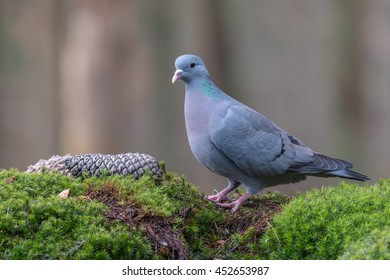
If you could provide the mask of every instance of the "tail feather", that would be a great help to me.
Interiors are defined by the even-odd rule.
[[[323,177],[339,177],[348,179],[352,179],[360,181],[371,180],[366,176],[357,172],[350,170],[353,166],[351,162],[345,160],[334,158],[321,154],[315,153],[313,161],[305,165],[301,165],[291,166],[288,171],[290,172],[297,173],[314,176]]]
[[[330,174],[328,175],[339,177],[348,179],[352,179],[360,181],[365,181],[370,180],[370,178],[360,173],[351,170],[345,169],[347,170],[338,170],[327,173],[325,174]]]

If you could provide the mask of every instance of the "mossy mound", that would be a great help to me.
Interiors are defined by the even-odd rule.
[[[347,245],[344,254],[339,259],[362,260],[390,260],[390,226],[382,230],[376,229],[366,236],[358,241]]]
[[[343,183],[337,188],[329,187],[313,190],[292,199],[277,193],[254,196],[235,213],[207,201],[197,187],[190,183],[182,176],[167,172],[163,181],[158,183],[149,173],[138,180],[131,177],[108,176],[72,179],[57,173],[23,173],[16,170],[2,170],[0,174],[0,259],[289,259],[390,259],[390,180],[382,180],[374,186],[360,186]],[[57,195],[68,188],[71,194],[68,198],[62,198]]]
[[[374,230],[381,230],[390,226],[390,180],[381,180],[376,185],[360,187],[358,185],[343,183],[338,187],[325,187],[310,191],[303,195],[299,195],[283,208],[282,212],[274,217],[272,225],[266,232],[262,238],[261,243],[267,254],[267,258],[276,259],[333,259],[354,257],[354,253],[348,253],[350,243],[359,248],[365,244],[375,242],[374,240],[388,240],[388,230],[376,238],[368,235]],[[376,250],[387,250],[386,255],[375,255],[375,258],[387,258],[389,246],[379,246]],[[360,249],[356,249],[356,255]]]
[[[2,170],[0,174],[0,259],[213,259],[217,258],[228,259],[261,259],[265,257],[260,249],[258,241],[266,229],[273,215],[280,211],[282,205],[288,202],[289,198],[277,193],[254,196],[250,203],[233,214],[230,210],[217,207],[211,202],[207,201],[197,187],[188,182],[184,177],[167,172],[163,182],[157,183],[150,174],[135,181],[132,177],[110,176],[72,179],[57,173],[23,173],[16,170]],[[66,198],[59,198],[58,193],[70,188],[71,195]]]

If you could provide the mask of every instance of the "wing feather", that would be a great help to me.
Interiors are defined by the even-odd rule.
[[[313,161],[313,151],[306,147],[297,139],[291,136],[277,126],[267,118],[261,114],[244,105],[240,104],[228,108],[225,115],[219,116],[219,120],[213,120],[213,124],[210,133],[211,139],[216,147],[228,157],[242,170],[251,176],[268,177],[283,174],[292,166],[296,165],[297,161],[301,164]]]

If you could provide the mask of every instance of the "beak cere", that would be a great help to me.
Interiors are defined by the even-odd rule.
[[[174,74],[172,78],[172,84],[173,84],[179,79],[181,79],[181,75],[183,71],[181,69],[177,69]]]

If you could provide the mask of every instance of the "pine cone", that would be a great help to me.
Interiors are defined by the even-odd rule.
[[[100,154],[84,154],[73,156],[68,155],[64,156],[54,156],[47,160],[41,160],[36,164],[28,167],[27,172],[39,172],[45,168],[52,171],[58,171],[65,175],[74,177],[78,177],[85,173],[91,176],[93,175],[100,176],[104,169],[109,175],[117,174],[124,175],[133,175],[136,179],[145,173],[146,170],[150,170],[157,177],[158,181],[163,179],[163,172],[159,164],[155,158],[147,154],[133,153],[127,153],[125,154],[112,155]]]

